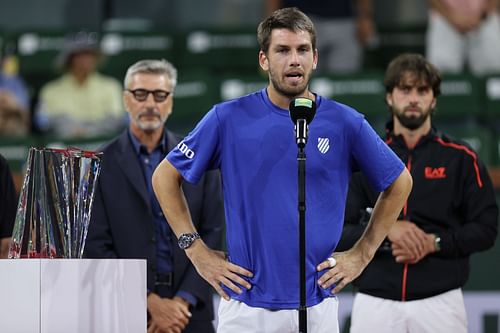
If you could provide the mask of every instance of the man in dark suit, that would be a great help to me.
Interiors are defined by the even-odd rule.
[[[201,278],[177,244],[177,239],[170,229],[153,192],[151,182],[152,173],[167,153],[181,140],[163,126],[172,111],[173,104],[172,97],[177,79],[177,70],[166,60],[144,60],[136,63],[128,69],[124,82],[125,87],[123,98],[126,110],[130,116],[130,127],[114,140],[104,147],[102,163],[85,249],[85,256],[89,258],[147,258],[148,316],[148,332],[160,333],[167,332],[215,332],[211,322],[213,318],[212,291],[208,284]],[[202,239],[216,247],[220,247],[224,220],[219,173],[207,172],[197,185],[183,184],[191,215]]]

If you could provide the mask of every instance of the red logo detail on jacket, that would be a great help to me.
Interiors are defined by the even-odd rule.
[[[446,173],[445,175],[446,169],[445,167],[431,168],[433,167],[425,167],[424,172],[425,178],[430,179],[441,179],[446,178]]]

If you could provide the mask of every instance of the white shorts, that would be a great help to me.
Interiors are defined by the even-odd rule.
[[[431,333],[442,332],[467,333],[467,322],[464,302],[461,289],[455,289],[442,294],[420,300],[402,302],[398,301],[389,300],[360,293],[357,293],[354,299],[351,321],[350,333],[380,332],[403,333]]]
[[[297,333],[299,328],[298,319],[298,310],[270,310],[262,308],[251,307],[242,302],[235,300],[228,301],[221,299],[218,312],[218,322],[217,333]],[[313,333],[339,333],[338,316],[338,301],[336,297],[329,297],[322,301],[321,303],[307,309],[307,331]]]

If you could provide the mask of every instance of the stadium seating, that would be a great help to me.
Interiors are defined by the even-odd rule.
[[[165,59],[175,64],[176,60],[176,35],[162,32],[149,32],[145,33],[139,32],[105,32],[101,38],[101,49],[106,58],[101,71],[120,80],[124,78],[126,70],[130,65],[142,59]]]
[[[187,70],[193,70],[200,69],[205,70],[208,68],[217,73],[257,74],[259,69],[258,60],[258,46],[255,27],[246,28],[244,27],[230,28],[211,28],[195,29],[181,33],[179,45],[179,58],[177,63],[178,67]]]
[[[219,101],[218,94],[218,87],[217,80],[211,74],[206,72],[188,73],[180,72],[178,83],[174,95],[174,103],[173,112],[168,121],[169,128],[181,134],[186,134],[204,115],[211,107],[211,106]]]
[[[478,127],[463,128],[455,127],[451,127],[447,128],[446,133],[453,137],[464,141],[470,145],[477,153],[479,158],[487,165],[493,164],[494,160],[494,136],[492,132],[487,128],[483,126],[476,126]]]
[[[494,123],[498,130],[500,123],[500,75],[492,76],[485,78],[484,86],[485,92],[485,116],[487,120]]]
[[[437,122],[455,123],[458,125],[463,125],[468,122],[475,122],[479,117],[483,108],[483,86],[480,79],[468,74],[464,74],[454,75],[448,74],[443,76],[443,80],[441,86],[441,95],[438,100],[435,118]]]
[[[384,100],[385,90],[382,82],[383,78],[382,73],[364,73],[356,75],[342,75],[313,77],[310,87],[312,91],[321,95],[351,106],[359,112],[364,114],[367,119],[381,135],[384,131],[384,125],[388,118],[388,114],[387,107]]]

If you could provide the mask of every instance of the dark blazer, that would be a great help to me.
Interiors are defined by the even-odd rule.
[[[150,203],[142,170],[127,130],[104,147],[101,168],[94,200],[84,254],[88,258],[136,258],[147,259],[147,284],[149,290],[154,290],[154,283],[156,268],[155,228]],[[210,248],[220,248],[224,220],[224,216],[220,185],[220,177],[218,171],[209,171],[196,186],[185,182],[182,186],[188,202],[193,223],[204,241]],[[213,320],[212,289],[199,275],[184,253],[177,245],[176,238],[172,236],[172,241],[174,276],[173,289],[188,291],[197,298],[198,304],[192,311],[193,316],[190,320]],[[168,151],[173,148],[181,139],[167,130]]]
[[[13,229],[17,210],[18,197],[13,180],[11,171],[7,161],[1,154],[0,157],[0,238],[8,238],[12,236]]]

